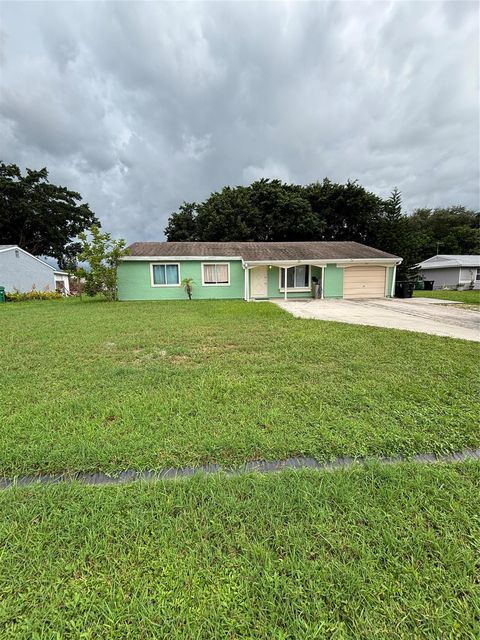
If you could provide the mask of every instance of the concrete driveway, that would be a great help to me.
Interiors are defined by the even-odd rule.
[[[325,300],[279,300],[274,302],[297,317],[399,329],[480,342],[480,311],[463,309],[461,304],[452,303],[441,300],[422,298],[405,299]]]

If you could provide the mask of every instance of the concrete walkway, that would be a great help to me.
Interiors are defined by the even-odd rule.
[[[419,454],[407,458],[403,456],[396,456],[377,458],[356,458],[340,457],[330,462],[320,462],[313,458],[305,457],[298,457],[274,461],[254,461],[248,462],[241,466],[233,468],[223,467],[217,464],[212,464],[195,467],[172,468],[155,471],[124,470],[115,475],[107,475],[103,473],[82,472],[33,476],[22,476],[14,478],[0,478],[0,490],[17,486],[21,487],[35,485],[56,484],[66,482],[78,482],[88,485],[117,485],[140,480],[155,481],[189,477],[200,474],[209,474],[222,473],[229,476],[234,476],[252,472],[265,473],[272,473],[288,470],[312,469],[317,470],[331,470],[345,469],[360,465],[371,464],[387,465],[409,463],[456,463],[470,460],[480,462],[480,449],[468,449],[461,452],[440,455],[432,454]]]
[[[406,299],[326,300],[276,300],[275,303],[297,317],[364,325],[399,329],[480,342],[480,311],[465,309],[459,304],[448,301],[426,298]]]

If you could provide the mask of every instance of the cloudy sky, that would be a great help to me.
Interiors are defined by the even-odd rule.
[[[202,3],[126,2],[0,3],[0,159],[33,168],[48,167],[51,180],[80,192],[102,221],[104,228],[130,241],[161,239],[167,218],[185,200],[199,201],[224,185],[247,184],[261,176],[305,184],[327,176],[336,181],[354,179],[380,195],[387,195],[395,185],[402,190],[406,211],[418,206],[479,205],[479,19],[477,2],[396,1],[390,2],[218,2]]]

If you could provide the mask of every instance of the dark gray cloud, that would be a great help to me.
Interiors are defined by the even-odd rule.
[[[52,180],[80,191],[102,220],[105,228],[130,240],[161,239],[168,215],[184,200],[200,200],[225,184],[246,184],[260,177],[276,177],[304,184],[327,176],[340,182],[352,178],[383,196],[396,185],[402,190],[406,208],[458,204],[479,207],[479,19],[477,2],[394,2],[242,3],[1,3],[0,131],[2,159],[31,167],[48,166]]]

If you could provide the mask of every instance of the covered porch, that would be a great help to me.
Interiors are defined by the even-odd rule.
[[[318,285],[318,297],[323,299],[324,295],[325,270],[326,266],[325,262],[311,261],[300,261],[278,261],[252,262],[244,263],[245,287],[245,300],[263,300],[275,298],[287,299],[310,298],[315,297],[315,285]]]

